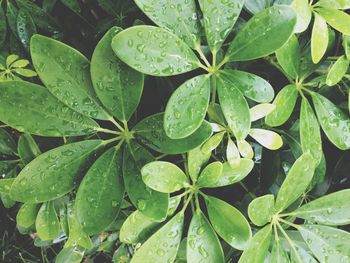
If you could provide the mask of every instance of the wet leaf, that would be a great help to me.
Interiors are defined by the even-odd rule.
[[[286,73],[291,77],[295,79],[296,78],[298,77],[300,68],[300,48],[299,44],[298,39],[295,35],[292,35],[292,36],[285,45],[276,51],[276,55],[278,62]]]
[[[100,148],[103,144],[102,140],[89,140],[80,142],[68,144],[59,147],[46,152],[40,155],[24,168],[16,178],[12,186],[10,194],[15,201],[40,203],[52,200],[62,196],[71,191],[75,186],[81,174],[86,168],[88,160],[92,157],[96,150]]]
[[[170,2],[166,0],[135,0],[136,3],[140,8],[154,23],[163,28],[167,28],[175,34],[177,34],[188,45],[193,48],[199,45],[200,41],[200,25],[199,20],[196,9],[196,2],[193,0],[176,0]]]
[[[1,7],[0,10],[0,46],[2,46],[6,38],[7,32],[7,28],[6,17],[3,9]]]
[[[2,155],[6,155],[10,156],[14,155],[17,151],[15,142],[9,133],[4,129],[0,129],[0,156]]]
[[[122,61],[138,71],[142,72],[149,75],[160,76],[169,76],[181,74],[198,68],[200,62],[191,49],[180,39],[175,35],[165,29],[159,28],[152,26],[146,26],[142,25],[129,28],[116,35],[112,41],[112,48],[117,55]]]
[[[158,152],[166,154],[175,154],[184,153],[189,151],[197,147],[207,140],[212,134],[212,129],[209,123],[205,121],[202,124],[194,133],[187,137],[182,139],[172,139],[167,136],[164,129],[164,113],[160,113],[147,117],[141,121],[131,130],[135,132],[134,136],[138,139],[138,141],[145,145]]]
[[[223,113],[228,124],[233,133],[238,140],[245,139],[249,132],[251,123],[250,120],[250,116],[249,107],[247,102],[237,85],[233,85],[233,83],[224,75],[220,75],[220,77],[218,80],[218,93],[221,106]]]
[[[0,193],[3,194],[9,194],[11,188],[14,181],[14,178],[7,178],[3,179],[0,179]],[[2,166],[1,168],[3,168]]]
[[[126,192],[127,192],[130,199],[134,206],[145,215],[157,221],[161,221],[165,219],[167,215],[169,199],[169,195],[167,194],[154,191],[151,189],[143,182],[141,174],[141,170],[144,165],[155,160],[149,152],[139,145],[132,141],[124,150],[123,159],[123,174]]]
[[[312,156],[308,151],[302,155],[298,158],[290,169],[283,183],[280,188],[276,199],[276,203],[275,207],[277,212],[283,211],[285,209],[295,201],[302,195],[309,185],[313,177],[316,166]]]
[[[193,216],[189,228],[187,242],[187,262],[199,262],[216,263],[225,262],[223,251],[219,240],[214,230],[205,216],[201,211],[196,211]]]
[[[330,141],[337,147],[342,150],[346,150],[350,148],[350,121],[349,117],[344,114],[340,109],[329,100],[323,96],[318,94],[314,93],[312,97],[319,122],[323,130],[327,136]]]
[[[347,72],[348,68],[349,68],[350,62],[346,56],[344,55],[342,56],[340,56],[334,64],[333,64],[328,72],[326,83],[329,86],[333,86],[339,83]]]
[[[119,212],[124,195],[124,186],[122,178],[122,151],[114,147],[112,147],[101,156],[97,160],[92,166],[84,177],[77,191],[75,202],[75,209],[78,218],[85,232],[90,235],[97,234],[106,229],[116,218]],[[97,192],[96,189],[100,189]]]
[[[169,162],[159,161],[155,161],[147,164],[141,169],[142,179],[146,185],[156,191],[166,193],[170,193],[175,192],[185,187],[190,186],[187,178],[183,171],[177,166]]]
[[[143,89],[143,75],[127,66],[116,57],[111,47],[111,42],[114,36],[118,34],[122,29],[113,26],[104,36],[97,45],[92,56],[91,63],[91,78],[96,94],[102,103],[111,114],[122,121],[128,121],[136,109],[140,101]]]
[[[280,135],[275,132],[267,130],[261,129],[251,129],[249,133],[249,135],[253,138],[259,143],[263,146],[271,150],[276,150],[282,147],[283,145],[283,141]]]
[[[256,121],[265,117],[273,111],[277,107],[273,104],[266,103],[262,104],[259,104],[250,109],[251,122],[252,122]]]
[[[263,10],[256,15],[252,17],[240,31],[230,45],[226,55],[230,61],[245,61],[260,58],[268,55],[276,51],[286,43],[294,31],[297,20],[296,15],[292,8],[282,5],[276,5]]]
[[[97,123],[91,119],[80,114],[72,110],[56,99],[48,90],[41,86],[27,82],[21,81],[8,81],[0,83],[0,120],[21,132],[27,132],[35,135],[56,137],[67,136],[76,136],[80,135],[91,134],[97,131],[99,127]]]
[[[316,64],[321,61],[327,50],[329,39],[328,27],[326,22],[323,17],[322,17],[316,13],[315,14],[315,19],[312,31],[311,44],[311,49],[312,61]]]
[[[241,263],[248,263],[252,262],[257,263],[263,263],[268,253],[268,250],[270,245],[272,233],[271,225],[269,224],[263,228],[258,231],[249,242],[238,262]]]
[[[253,169],[254,163],[252,160],[243,158],[240,161],[239,165],[233,168],[232,168],[228,162],[223,164],[223,169],[221,174],[216,174],[215,173],[216,177],[212,176],[215,174],[202,174],[198,181],[198,186],[201,187],[206,187],[211,188],[224,186],[236,183],[240,181],[246,177],[251,171]]]
[[[184,214],[181,212],[176,215],[170,220],[152,236],[147,240],[135,254],[130,263],[135,263],[152,262],[156,263],[171,262],[175,259],[181,239],[182,235],[184,219]]]
[[[22,161],[25,165],[29,163],[34,159],[41,154],[41,152],[37,144],[31,135],[27,134],[22,134],[18,141],[18,153]]]
[[[78,263],[82,261],[84,254],[84,252],[78,248],[76,247],[69,247],[71,248],[66,248],[62,249],[56,257],[55,262],[56,263],[64,263],[68,262],[73,263]]]
[[[208,75],[200,75],[187,81],[180,86],[172,95],[167,104],[164,116],[164,128],[167,135],[173,139],[180,139],[191,135],[202,125],[208,108],[210,96],[210,81]],[[196,100],[196,104],[192,102]]]
[[[326,226],[316,225],[303,225],[299,231],[304,239],[306,243],[313,253],[317,259],[321,262],[344,262],[348,261],[350,253],[350,249],[348,245],[350,241],[350,233],[346,232],[342,230]]]
[[[263,226],[267,223],[271,221],[272,216],[274,212],[274,196],[270,194],[256,198],[249,204],[248,209],[248,213],[249,217],[254,224],[258,226]]]
[[[48,201],[50,202],[43,203],[38,212],[35,223],[37,233],[41,240],[53,240],[58,237],[60,229],[60,227],[53,201]]]
[[[90,77],[89,62],[87,58],[78,51],[56,40],[39,35],[34,35],[31,40],[31,54],[34,66],[41,80],[52,94],[69,107],[87,116],[98,119],[106,120],[112,117],[100,106],[95,94]]]
[[[215,134],[208,140],[202,145],[201,149],[205,154],[209,154],[212,151],[217,148],[222,141],[226,132],[220,132]]]
[[[300,218],[301,218],[321,224],[338,226],[339,225],[346,225],[350,223],[350,205],[348,201],[350,196],[350,189],[346,189],[329,194],[319,198],[304,205],[292,213],[295,215]]]
[[[16,221],[17,225],[22,226],[20,227],[28,228],[34,224],[40,207],[40,205],[38,204],[24,203],[20,208],[18,211],[16,218]]]
[[[320,129],[317,119],[312,108],[307,99],[303,97],[301,106],[300,115],[300,140],[302,149],[304,153],[309,151],[313,157],[315,162],[318,163],[321,161],[322,155],[322,143]]]
[[[196,148],[188,152],[188,169],[190,177],[193,182],[196,182],[201,170],[203,165],[207,163],[211,156],[211,151],[209,152],[205,152],[201,150],[201,146]]]
[[[36,34],[36,27],[32,18],[29,12],[28,12],[24,9],[20,9],[18,13],[17,20],[17,33],[20,40],[24,47],[28,50],[29,50],[29,46],[31,37],[35,34]]]
[[[239,250],[245,249],[250,238],[252,234],[249,224],[245,217],[241,213],[241,212],[234,207],[223,201],[213,197],[207,196],[205,197],[209,216],[210,221],[213,227],[220,237],[233,247]]]
[[[297,15],[297,23],[295,29],[295,33],[300,33],[305,31],[308,27],[310,23],[312,16],[312,10],[308,0],[294,0],[291,5],[291,6],[295,11]]]
[[[229,0],[225,1],[199,0],[200,7],[202,11],[203,15],[204,25],[208,44],[212,52],[215,53],[219,50],[227,37],[231,31],[235,23],[239,16],[241,11],[244,4],[244,0]]]
[[[273,103],[276,107],[276,109],[268,115],[266,116],[265,120],[266,124],[272,127],[279,126],[285,123],[290,117],[294,109],[298,95],[298,91],[296,85],[292,84],[284,87],[277,95]]]
[[[316,12],[320,15],[326,20],[328,24],[338,31],[346,35],[350,35],[349,22],[350,24],[350,15],[342,11],[338,10],[333,7],[331,8],[321,7],[316,9]]]

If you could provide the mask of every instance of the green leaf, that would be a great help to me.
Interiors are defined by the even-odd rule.
[[[16,175],[16,173],[13,174],[13,172],[15,172],[18,165],[19,160],[3,160],[5,161],[0,160],[0,176],[1,174],[3,178],[10,178]]]
[[[145,184],[142,179],[141,170],[144,165],[155,160],[149,152],[139,145],[132,141],[124,150],[123,159],[123,174],[126,192],[127,192],[130,199],[134,206],[145,215],[157,221],[161,221],[165,219],[167,215],[169,199],[169,195],[167,194],[154,191]]]
[[[19,68],[15,68],[14,70],[13,68],[13,72],[14,72],[21,76],[28,77],[33,77],[37,76],[37,73],[35,71],[28,69]]]
[[[340,109],[329,100],[323,96],[318,94],[314,93],[312,97],[319,122],[323,130],[329,139],[334,145],[340,149],[345,150],[350,149],[350,121],[349,117],[344,114]]]
[[[215,177],[211,174],[203,174],[199,177],[198,186],[199,187],[206,187],[211,188],[224,186],[233,184],[238,182],[245,178],[251,171],[253,169],[254,163],[252,160],[243,158],[240,161],[239,165],[233,168],[232,168],[228,162],[223,164],[223,170],[221,174],[219,176]]]
[[[253,138],[259,143],[266,148],[270,149],[271,150],[276,150],[282,147],[283,145],[283,141],[280,135],[275,132],[267,130],[261,129],[251,129],[249,133],[249,135]]]
[[[34,23],[33,19],[29,12],[28,11],[24,9],[20,9],[18,13],[17,20],[17,33],[20,40],[23,45],[26,49],[27,50],[29,50],[30,40],[33,35],[36,34],[36,27]]]
[[[247,243],[251,237],[252,233],[248,222],[241,212],[234,207],[223,201],[213,197],[207,196],[205,197],[209,216],[211,222],[215,230],[221,238],[225,240],[228,244],[235,248],[239,250],[245,250]]]
[[[203,122],[208,108],[210,96],[210,80],[208,75],[200,75],[183,83],[173,94],[170,98],[167,104],[164,116],[164,128],[167,135],[173,139],[179,139],[187,137],[194,133],[202,124]],[[196,104],[192,102],[196,100]]]
[[[29,65],[29,61],[25,59],[21,59],[19,60],[18,60],[11,64],[11,68],[23,68],[28,66]]]
[[[308,27],[310,23],[312,16],[312,10],[308,0],[294,0],[291,5],[291,6],[295,11],[297,15],[297,23],[295,29],[295,33],[301,33],[305,31]]]
[[[190,177],[193,182],[196,182],[199,174],[204,164],[207,163],[211,156],[211,151],[207,152],[202,151],[201,147],[198,147],[188,152],[188,169]]]
[[[239,151],[236,145],[231,139],[232,138],[228,138],[227,146],[226,151],[226,157],[229,164],[233,169],[238,166],[239,166],[241,160]]]
[[[329,41],[329,37],[328,28],[327,24],[323,17],[319,15],[316,13],[314,13],[315,17],[315,19],[312,31],[311,42],[311,50],[312,60],[315,64],[319,63],[325,54],[326,53]]]
[[[75,13],[78,14],[82,11],[81,10],[78,0],[61,0],[62,3],[71,10]]]
[[[168,193],[175,192],[185,187],[189,187],[189,183],[187,178],[183,171],[177,166],[169,162],[159,161],[156,161],[148,163],[141,169],[142,179],[148,187],[159,192]]]
[[[10,194],[12,199],[22,202],[31,202],[38,203],[52,200],[62,196],[71,191],[75,186],[81,174],[86,168],[88,160],[93,156],[96,150],[100,148],[104,143],[100,140],[89,140],[85,141],[64,145],[44,153],[39,156],[24,168],[16,178],[12,186]]]
[[[293,215],[311,221],[321,224],[338,226],[339,225],[345,225],[350,224],[350,203],[348,202],[350,195],[350,189],[346,189],[332,193],[317,199],[304,205],[298,209],[293,212]]]
[[[120,59],[131,67],[139,71],[149,75],[162,76],[168,76],[181,74],[198,68],[200,63],[198,59],[191,49],[180,39],[175,35],[165,29],[159,28],[152,26],[146,26],[142,25],[132,27],[125,30],[115,36],[112,41],[112,48]]]
[[[3,155],[7,155],[11,156],[15,154],[16,152],[16,146],[15,142],[8,132],[6,130],[2,129],[0,129],[0,156]]]
[[[333,64],[328,72],[326,83],[329,86],[333,86],[339,83],[347,72],[348,69],[350,64],[350,60],[347,59],[345,55],[341,56],[340,56],[334,64]]]
[[[226,69],[219,72],[226,76],[226,80],[239,89],[244,96],[250,99],[259,103],[264,103],[272,101],[274,97],[274,90],[270,83],[262,78],[256,75],[247,72],[236,70]]]
[[[338,31],[346,35],[350,35],[350,29],[348,25],[349,25],[350,21],[350,15],[342,11],[332,8],[321,7],[316,9],[316,12],[326,20],[328,24]]]
[[[234,25],[240,14],[245,1],[243,0],[231,0],[223,1],[203,0],[199,0],[200,7],[203,14],[204,25],[208,44],[212,52],[215,53],[219,50],[227,37],[231,31]]]
[[[190,224],[187,236],[187,262],[201,262],[216,263],[225,262],[223,251],[219,240],[216,234],[205,215],[200,211],[196,211],[193,216]]]
[[[251,123],[250,120],[250,116],[249,107],[247,102],[237,85],[234,85],[225,75],[221,75],[218,79],[218,93],[221,107],[224,115],[229,127],[237,139],[241,140],[246,138],[249,132]]]
[[[283,262],[290,262],[289,257],[283,246],[280,241],[280,239],[277,239],[273,244],[270,259],[269,257],[270,262],[282,263]]]
[[[131,263],[135,263],[152,262],[157,263],[170,262],[174,260],[176,256],[181,239],[182,235],[184,219],[184,214],[181,212],[176,215],[161,228],[140,247],[137,251],[131,261]]]
[[[252,122],[256,121],[265,117],[273,111],[277,107],[273,104],[265,103],[261,104],[259,104],[251,108],[250,109],[251,122]]]
[[[38,212],[35,223],[37,233],[41,240],[53,240],[58,237],[60,229],[60,227],[58,219],[54,205],[54,201],[51,201],[43,203]]]
[[[317,259],[321,262],[347,262],[350,254],[350,249],[348,245],[350,242],[350,233],[342,230],[326,226],[316,225],[303,225],[299,231],[306,243]]]
[[[226,132],[220,132],[215,134],[208,140],[202,145],[201,149],[205,154],[209,154],[212,151],[217,148],[222,141],[224,136]]]
[[[25,9],[29,12],[37,26],[38,27],[48,32],[54,33],[58,31],[60,31],[60,27],[57,23],[54,18],[47,13],[36,4],[31,1],[27,0],[16,0],[16,2],[19,7],[20,8]]]
[[[143,83],[144,79],[142,74],[132,69],[118,59],[115,55],[111,47],[112,38],[119,33],[122,29],[116,27],[112,27],[99,42],[96,47],[92,56],[91,63],[91,78],[96,94],[104,106],[117,118],[122,121],[128,121],[136,109],[140,101],[143,89]]]
[[[184,153],[189,151],[197,147],[211,137],[212,133],[212,129],[209,123],[205,121],[202,124],[194,133],[187,137],[182,139],[172,139],[167,136],[164,129],[164,113],[159,113],[154,115],[147,117],[137,124],[137,125],[131,130],[135,132],[134,135],[138,140],[141,144],[145,145],[158,152],[166,154],[175,154]]]
[[[3,9],[1,7],[0,10],[0,46],[2,46],[6,38],[7,32],[7,28],[6,17]]]
[[[178,0],[174,1],[162,0],[135,0],[136,3],[140,8],[154,23],[163,28],[167,28],[175,34],[176,34],[191,47],[193,48],[198,46],[200,42],[200,25],[199,20],[196,9],[196,2],[193,0]]]
[[[256,15],[252,17],[240,31],[232,42],[227,52],[226,57],[231,61],[245,61],[260,58],[269,55],[277,50],[285,44],[293,33],[297,20],[296,15],[292,8],[282,5],[276,5],[263,10]]]
[[[0,193],[3,194],[7,194],[9,193],[14,181],[14,178],[9,178],[5,179],[0,179]]]
[[[127,244],[133,244],[142,243],[153,231],[160,223],[146,216],[142,213],[137,210],[130,215],[128,217],[124,222],[120,230],[119,237],[120,241]]]
[[[238,262],[241,263],[252,263],[250,262],[259,263],[263,263],[268,253],[268,250],[270,245],[272,233],[272,229],[270,224],[259,230],[253,237],[249,242]]]
[[[18,141],[18,153],[22,161],[25,165],[29,163],[34,159],[41,154],[41,152],[38,146],[32,136],[28,134],[22,134]]]
[[[75,202],[75,210],[79,220],[85,232],[90,235],[97,234],[106,229],[116,218],[119,212],[124,195],[124,187],[122,177],[122,152],[114,146],[104,153],[92,166],[84,177],[77,191]],[[96,189],[100,189],[97,192]]]
[[[312,108],[307,99],[304,96],[302,99],[300,114],[300,140],[302,149],[304,153],[309,150],[316,163],[320,163],[322,156],[322,142],[319,124]]]
[[[276,199],[276,203],[275,207],[278,212],[282,211],[288,207],[302,195],[309,185],[312,179],[316,167],[312,155],[308,152],[302,155],[298,158],[290,169],[283,183],[280,188]]]
[[[299,44],[298,39],[295,35],[292,35],[292,36],[285,45],[276,51],[276,55],[278,62],[286,73],[291,77],[295,79],[298,77],[300,68],[300,48]]]
[[[16,221],[17,225],[22,226],[20,227],[28,228],[32,226],[35,222],[38,212],[40,207],[39,204],[24,203],[20,208],[18,211],[16,218]]]
[[[87,249],[91,249],[93,245],[92,241],[82,228],[82,227],[77,218],[76,212],[75,212],[73,203],[69,203],[67,206],[67,214],[69,230],[69,234],[68,239],[64,245],[64,248],[74,247],[77,245]]]
[[[107,120],[111,118],[107,112],[100,106],[93,89],[90,77],[89,62],[87,58],[79,52],[61,42],[40,35],[36,35],[31,38],[31,54],[34,66],[41,80],[52,94],[69,107],[87,116],[98,119]]]
[[[35,135],[56,137],[67,136],[75,136],[89,134],[96,132],[99,128],[98,124],[91,119],[71,110],[52,95],[44,87],[24,81],[5,81],[0,83],[0,120],[21,132],[27,132]]]
[[[322,7],[326,7],[338,9],[349,9],[350,7],[350,1],[348,0],[320,0],[317,4]]]
[[[223,165],[221,162],[217,161],[212,163],[211,163],[205,167],[201,173],[198,181],[198,185],[202,185],[205,184],[205,180],[208,178],[216,178],[220,177],[223,171]],[[203,182],[204,179],[204,184]]]
[[[69,247],[71,248],[66,248],[62,249],[56,257],[55,262],[56,263],[64,263],[68,262],[73,263],[79,263],[83,260],[84,252],[78,248],[76,247]]]
[[[298,95],[298,91],[296,85],[292,84],[285,86],[277,95],[273,103],[276,107],[276,109],[268,115],[266,116],[265,120],[266,124],[272,127],[280,126],[286,122],[288,120],[292,113],[294,109]]]
[[[275,209],[274,208],[274,197],[272,194],[268,194],[254,199],[249,205],[248,208],[248,213],[249,217],[254,224],[258,226],[263,226],[267,223],[270,222]]]

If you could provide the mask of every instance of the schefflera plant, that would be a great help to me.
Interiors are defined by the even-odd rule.
[[[168,214],[168,221],[163,225],[142,215],[139,211],[132,213],[123,224],[120,231],[120,241],[130,244],[142,243],[130,262],[174,262],[181,242],[185,244],[187,262],[225,262],[223,251],[218,236],[235,249],[243,250],[251,237],[251,230],[248,222],[240,211],[224,201],[204,193],[203,188],[215,188],[234,184],[244,179],[252,170],[254,163],[249,159],[242,160],[242,168],[233,170],[228,162],[222,163],[218,161],[207,164],[212,152],[203,152],[200,147],[189,152],[184,171],[174,164],[163,161],[155,161],[144,165],[141,171],[143,182],[153,190],[168,194],[174,194],[171,198],[171,205]],[[185,211],[191,205],[191,216],[186,238],[182,239],[184,233]],[[204,198],[207,214],[200,204],[200,197]],[[182,198],[183,207],[173,216]]]
[[[309,262],[349,262],[350,258],[350,252],[347,244],[350,242],[350,233],[341,228],[350,223],[349,204],[348,200],[350,194],[350,190],[341,190],[324,196],[309,202],[305,202],[309,184],[311,183],[317,163],[309,151],[298,158],[289,171],[276,196],[269,194],[256,198],[249,204],[248,213],[250,220],[257,226],[262,228],[257,230],[244,251],[239,262],[296,262],[300,263]]]
[[[134,0],[143,11],[158,27],[145,25],[131,27],[114,37],[112,41],[112,48],[119,58],[131,67],[140,72],[154,76],[172,76],[200,69],[204,72],[184,82],[172,95],[167,104],[164,116],[164,128],[167,135],[173,139],[186,138],[195,132],[202,124],[209,109],[214,107],[218,95],[220,106],[231,133],[241,147],[244,156],[247,143],[246,139],[248,135],[254,133],[254,137],[264,139],[272,134],[251,131],[251,121],[249,107],[246,98],[259,103],[268,103],[274,98],[274,91],[270,84],[262,78],[247,72],[225,68],[227,62],[240,62],[252,60],[268,56],[284,45],[292,35],[296,24],[296,15],[292,8],[284,5],[276,5],[265,9],[252,17],[242,28],[230,43],[225,42],[241,12],[245,1],[211,1],[203,0],[199,1],[200,10],[198,11],[194,0],[176,1],[170,5],[168,1]],[[211,64],[203,52],[203,47],[208,47],[211,52]],[[205,30],[206,42],[201,41],[201,31]],[[200,12],[203,17],[203,26],[199,17]]]
[[[203,122],[200,128],[188,138],[174,140],[166,136],[163,126],[163,113],[152,115],[137,123],[131,130],[130,119],[139,103],[143,88],[143,75],[127,66],[114,55],[110,45],[112,38],[122,30],[115,27],[110,29],[98,44],[93,54],[91,62],[78,51],[58,41],[36,34],[31,38],[30,49],[34,67],[45,86],[23,81],[8,81],[0,82],[0,120],[12,128],[24,133],[47,137],[63,137],[62,145],[43,153],[39,152],[30,160],[16,177],[0,180],[0,193],[9,196],[12,200],[24,203],[20,211],[24,227],[31,227],[34,223],[41,240],[53,240],[64,231],[68,238],[59,260],[63,261],[70,255],[76,253],[78,248],[89,249],[93,246],[90,236],[94,236],[107,229],[117,216],[126,192],[132,204],[150,218],[159,221],[166,219],[169,203],[169,195],[152,190],[145,185],[141,179],[140,170],[145,163],[153,161],[154,157],[146,148],[165,154],[174,154],[185,153],[199,146],[212,135],[212,129],[209,123]],[[65,196],[70,197],[64,203],[67,224],[63,228],[58,225],[57,204]],[[114,128],[108,129],[100,126],[107,122]]]

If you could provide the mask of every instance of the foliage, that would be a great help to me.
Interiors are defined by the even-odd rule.
[[[312,2],[302,0],[286,1],[181,0],[171,1],[135,0],[135,5],[117,1],[96,1],[106,19],[94,27],[84,15],[84,5],[78,1],[43,1],[42,6],[26,0],[3,2],[0,11],[3,52],[8,57],[0,65],[0,120],[3,124],[0,130],[0,194],[5,207],[19,207],[16,218],[17,228],[21,233],[35,235],[35,244],[40,247],[56,247],[60,250],[54,262],[80,262],[85,258],[94,258],[101,252],[112,255],[115,262],[350,262],[349,203],[350,96],[348,71],[350,58],[348,1],[332,0]],[[99,39],[92,53],[85,40],[70,38],[63,21],[54,16],[56,8],[63,8],[73,13],[82,24],[79,28],[82,33],[88,26],[90,34],[80,34],[85,39]],[[135,12],[136,5],[143,11],[145,22],[125,23],[126,18],[119,14]],[[20,47],[14,52],[10,49],[12,41]]]

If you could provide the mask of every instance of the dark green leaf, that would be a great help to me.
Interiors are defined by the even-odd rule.
[[[29,50],[30,40],[33,35],[36,34],[36,27],[34,23],[33,19],[28,11],[24,9],[20,9],[18,13],[17,20],[17,33],[20,40],[24,47],[28,50]]]
[[[77,191],[75,202],[75,210],[79,220],[85,232],[90,235],[97,234],[107,228],[115,219],[119,211],[124,195],[124,187],[122,177],[122,151],[114,147],[104,153],[92,166],[84,177]],[[97,192],[96,189],[100,189]]]
[[[167,215],[169,199],[169,195],[167,194],[161,193],[154,191],[145,185],[142,179],[141,172],[142,167],[146,164],[154,160],[153,156],[149,152],[139,145],[133,142],[132,142],[125,148],[123,158],[123,174],[126,191],[131,201],[137,209],[141,211],[145,215],[157,221],[161,221],[165,219]]]
[[[216,234],[205,215],[200,211],[196,211],[193,216],[189,228],[187,242],[187,262],[194,262],[221,263],[225,262],[222,248],[218,238]]]
[[[118,59],[115,55],[111,47],[112,38],[122,30],[117,27],[112,27],[99,42],[96,47],[92,56],[91,63],[91,78],[96,94],[106,108],[117,118],[122,121],[128,121],[136,109],[139,103],[143,89],[143,75],[130,68]]]
[[[196,9],[196,4],[194,0],[177,0],[169,2],[168,0],[135,0],[136,3],[145,14],[156,24],[161,27],[167,28],[175,34],[176,34],[191,47],[193,48],[198,46],[200,42],[200,25]]]
[[[71,263],[79,263],[82,261],[84,254],[84,252],[80,249],[76,247],[69,247],[71,248],[66,248],[62,249],[56,257],[55,262],[56,263],[64,263],[68,262]]]
[[[7,28],[6,17],[4,12],[2,8],[0,8],[0,46],[2,46],[6,38],[7,32]]]
[[[56,40],[39,35],[34,35],[31,40],[31,54],[34,66],[40,78],[50,92],[65,104],[71,108],[87,116],[98,119],[106,120],[112,118],[100,105],[95,95],[90,76],[89,63],[88,59],[76,50]]]
[[[251,237],[252,233],[248,222],[241,212],[234,207],[223,201],[213,197],[207,196],[205,197],[209,216],[211,222],[215,230],[219,235],[222,238],[229,244],[233,247],[237,249],[242,250],[246,248],[247,243]]]
[[[15,154],[16,152],[16,146],[15,142],[11,136],[4,129],[0,129],[0,156],[3,155],[7,155],[11,156]]]
[[[334,145],[340,149],[345,150],[350,149],[350,121],[349,117],[344,114],[340,109],[329,100],[323,96],[318,94],[314,93],[312,97],[319,122],[323,130],[329,139]]]
[[[41,152],[38,146],[32,136],[28,134],[24,134],[19,138],[18,145],[18,153],[22,161],[25,165],[29,163],[34,159],[41,154]]]
[[[210,96],[210,80],[208,75],[200,75],[189,80],[184,83],[176,90],[168,101],[164,116],[164,128],[167,135],[173,139],[179,139],[187,137],[194,133],[202,124],[203,122],[208,108]],[[196,101],[196,103],[192,102]]]
[[[38,203],[52,200],[64,195],[72,190],[75,186],[80,175],[86,168],[88,160],[92,157],[96,150],[103,146],[103,142],[100,140],[89,140],[85,141],[69,144],[53,149],[39,156],[24,168],[15,180],[12,186],[10,194],[12,199],[23,202],[31,202]]]
[[[282,5],[275,5],[277,6],[270,7],[263,10],[248,21],[232,42],[227,52],[226,57],[231,61],[245,61],[260,58],[269,55],[277,50],[285,44],[293,33],[297,20],[296,15],[292,8]]]
[[[136,125],[133,129],[135,133],[134,136],[143,144],[158,152],[166,154],[175,154],[184,153],[189,151],[197,147],[207,140],[212,135],[212,131],[211,127],[208,122],[204,121],[200,127],[191,135],[185,138],[181,139],[170,139],[166,134],[164,128],[164,113],[157,113],[159,114],[152,115],[144,119]]]
[[[296,85],[292,84],[285,86],[277,95],[273,103],[276,107],[274,111],[273,111],[268,115],[266,116],[265,120],[266,124],[273,127],[282,125],[283,124],[288,120],[292,113],[294,109],[298,95],[298,91]]]
[[[6,81],[0,83],[0,120],[21,132],[27,132],[35,135],[56,137],[65,136],[73,136],[89,134],[96,132],[99,128],[98,124],[93,120],[78,113],[72,110],[56,99],[48,90],[41,86],[27,82],[21,81]]]

